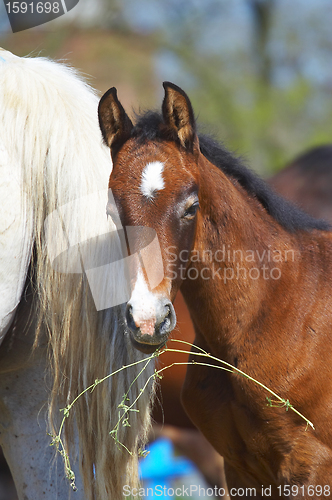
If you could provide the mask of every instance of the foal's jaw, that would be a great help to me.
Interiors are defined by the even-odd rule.
[[[174,329],[176,322],[176,318],[173,306],[170,300],[158,294],[154,294],[149,290],[145,282],[141,269],[138,273],[137,280],[131,297],[127,304],[126,313],[126,321],[130,334],[131,341],[135,348],[145,353],[151,353],[164,345],[168,339],[170,332]]]

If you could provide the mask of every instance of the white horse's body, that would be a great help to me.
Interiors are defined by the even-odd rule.
[[[62,236],[56,226],[45,242],[44,220],[64,205],[101,190],[97,204],[77,203],[71,217],[70,228],[66,227],[68,241],[77,242],[75,255],[80,256],[80,242],[115,229],[105,213],[108,180],[112,166],[108,150],[102,143],[97,118],[98,100],[93,91],[67,67],[41,58],[31,59],[20,58],[0,49],[0,344],[0,442],[12,472],[20,500],[69,499],[69,483],[65,477],[62,458],[56,455],[46,431],[59,424],[59,411],[97,378],[101,378],[122,366],[140,360],[143,356],[133,351],[122,327],[121,312],[114,310],[97,311],[84,273],[74,269],[54,269],[49,257],[52,252],[48,247],[54,241],[55,248]],[[130,427],[119,428],[118,439],[132,452],[132,456],[113,441],[109,434],[118,422],[118,405],[126,393],[134,401],[152,371],[148,370],[132,385],[143,365],[137,365],[102,384],[91,395],[81,398],[75,406],[75,418],[68,430],[67,442],[71,447],[72,467],[76,475],[77,498],[93,500],[122,498],[122,486],[136,481],[137,450],[149,424],[149,397],[144,395],[138,402],[139,412],[130,414]]]
[[[9,155],[0,137],[0,197],[2,207],[0,221],[0,295],[1,299],[0,306],[0,345],[13,319],[16,309],[20,301],[27,274],[27,270],[31,256],[32,228],[31,218],[24,210],[22,200],[22,177],[19,165],[10,162]]]

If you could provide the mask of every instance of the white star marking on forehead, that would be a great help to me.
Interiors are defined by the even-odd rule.
[[[157,161],[151,162],[146,165],[142,173],[142,181],[140,187],[142,194],[149,199],[153,199],[157,191],[164,189],[165,185],[162,175],[164,168],[164,163]]]

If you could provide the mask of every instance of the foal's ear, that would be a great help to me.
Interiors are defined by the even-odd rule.
[[[116,88],[113,87],[104,94],[99,103],[98,110],[99,123],[103,138],[106,144],[110,147],[113,159],[125,141],[129,139],[133,125],[131,121],[117,97],[117,93]]]
[[[165,91],[165,95],[162,106],[162,112],[165,123],[173,134],[177,137],[183,147],[193,152],[199,149],[198,140],[196,133],[196,128],[194,114],[190,100],[184,91],[176,85],[169,82],[164,82],[163,85]]]

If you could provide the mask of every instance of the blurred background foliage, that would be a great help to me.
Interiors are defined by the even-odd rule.
[[[117,86],[120,98],[128,110],[140,108],[159,107],[163,95],[161,84],[162,80],[169,80],[181,86],[189,94],[202,129],[222,140],[228,148],[243,156],[254,169],[266,176],[281,168],[296,155],[313,146],[332,141],[332,0],[193,0],[80,0],[79,4],[67,15],[41,27],[14,34],[9,31],[4,6],[0,10],[0,45],[20,56],[30,54],[64,59],[90,76],[90,83],[102,93],[111,86]]]

